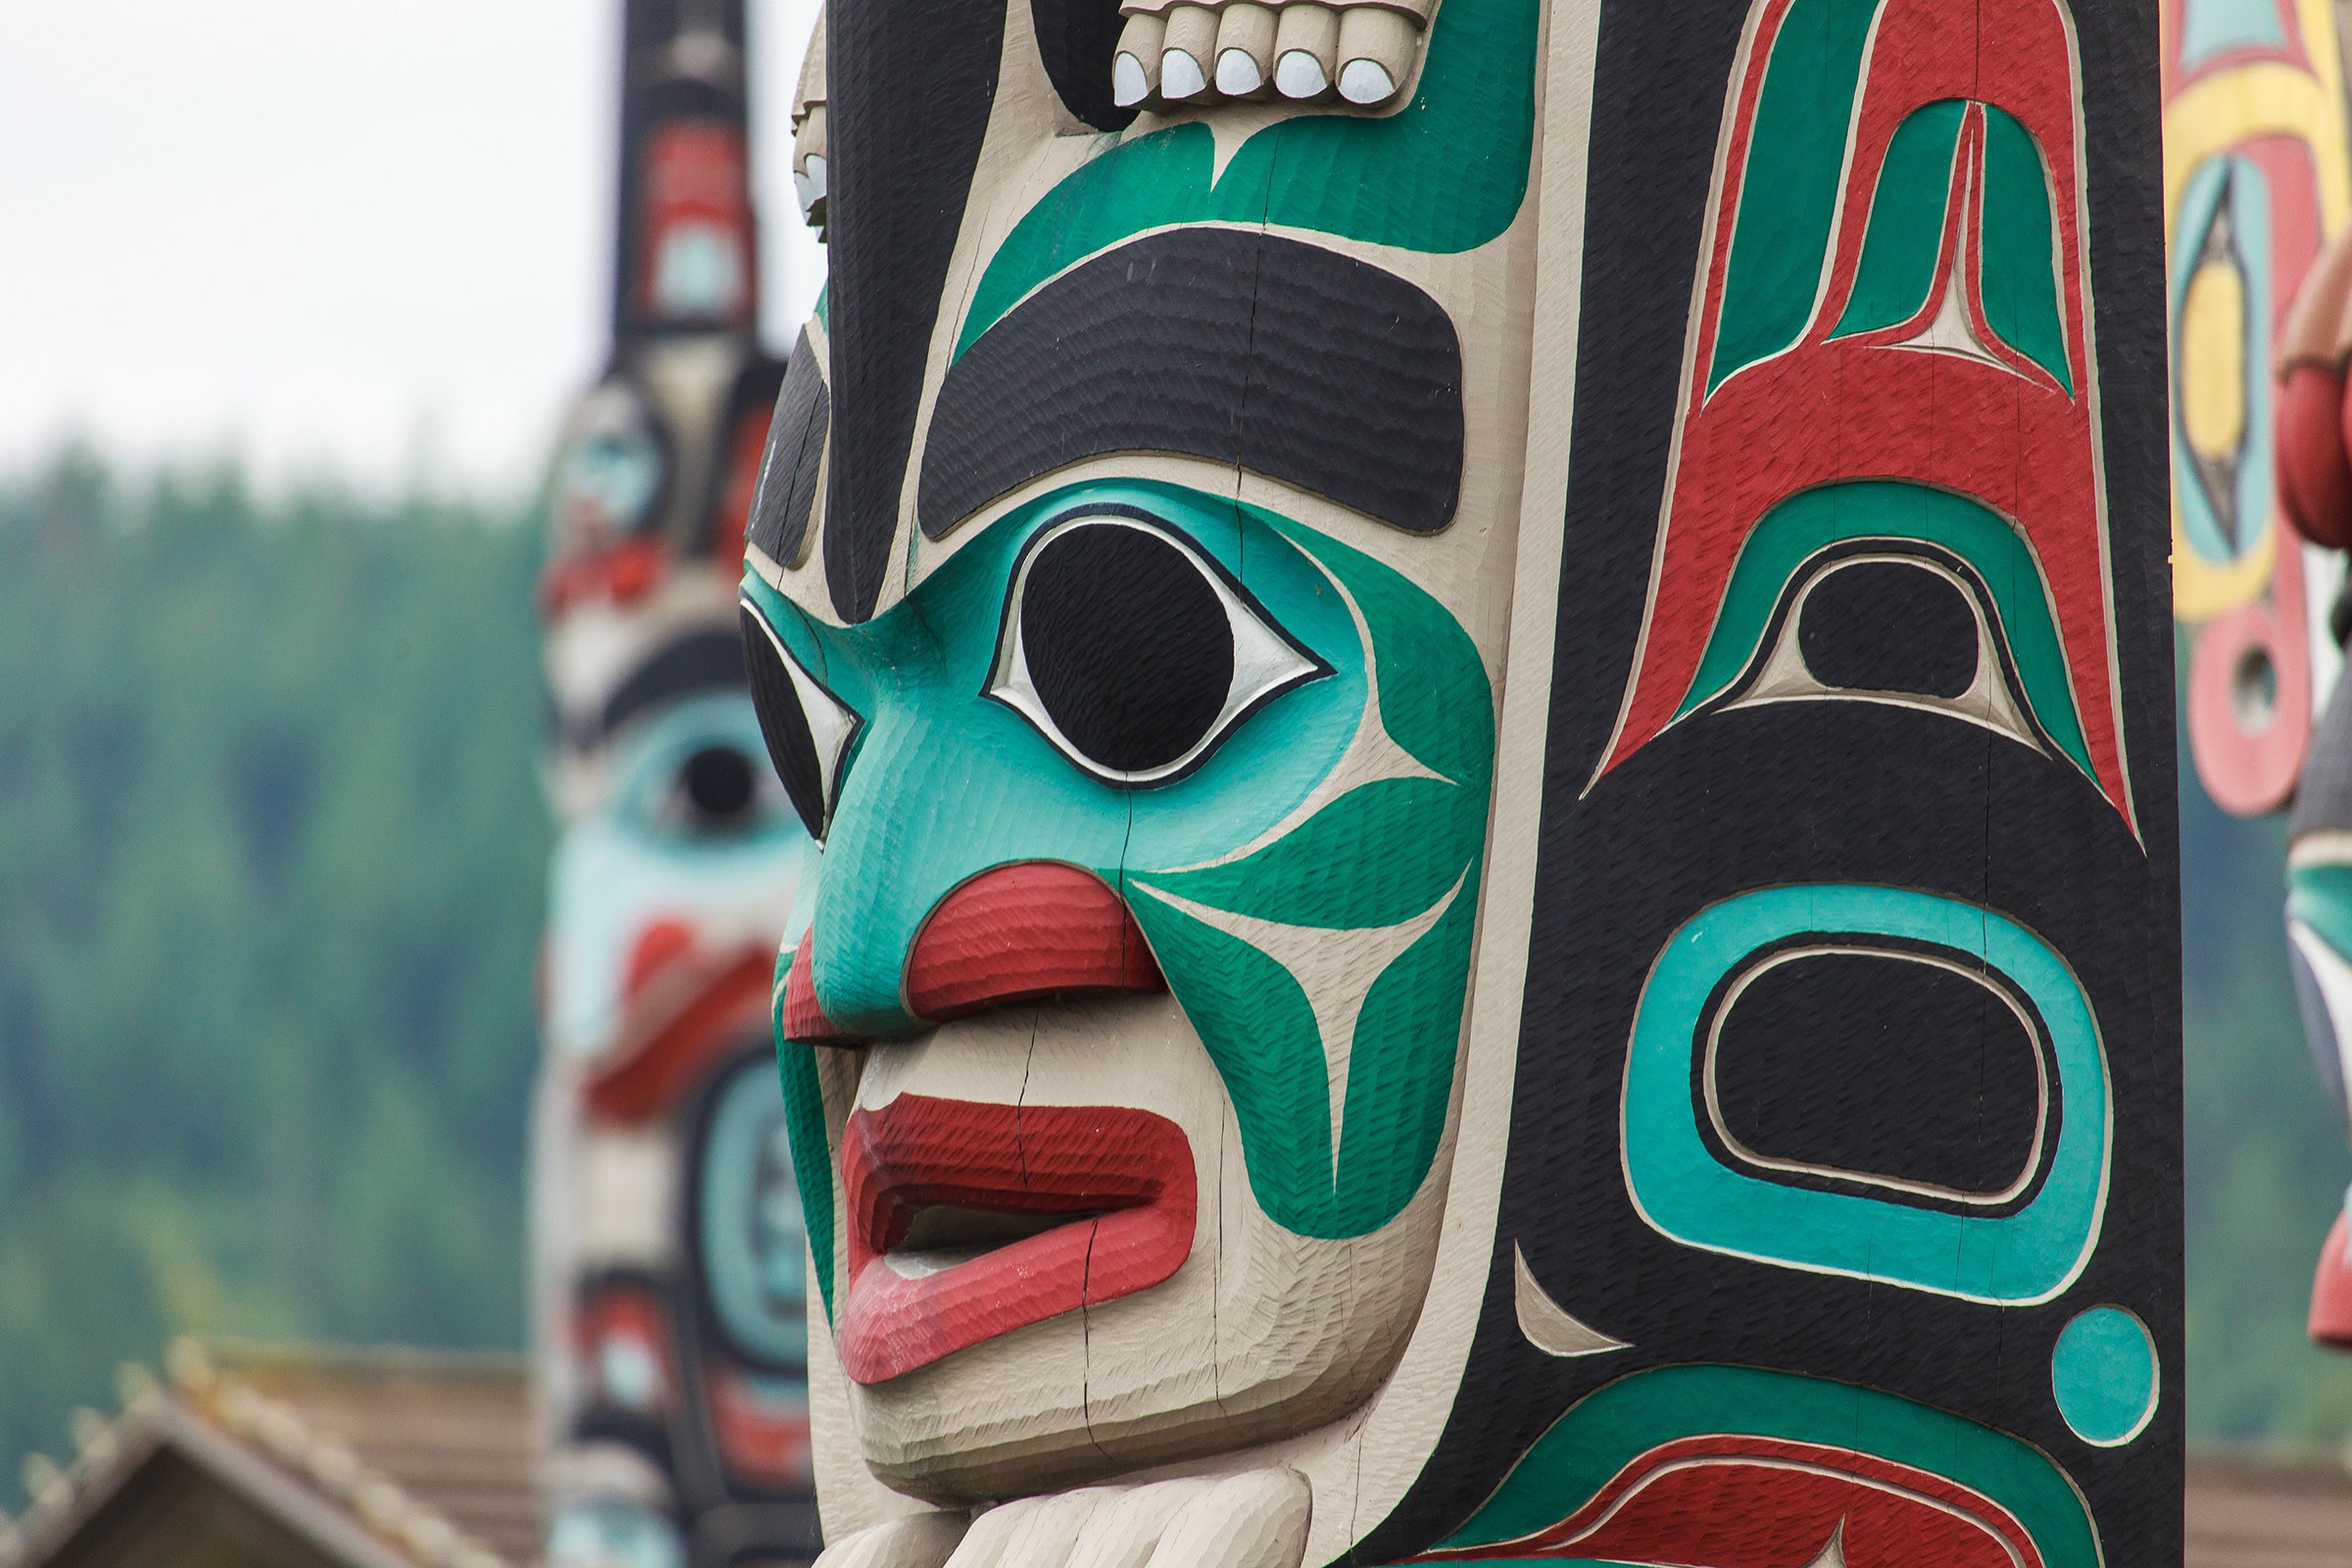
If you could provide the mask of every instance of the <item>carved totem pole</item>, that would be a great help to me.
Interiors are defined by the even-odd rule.
[[[814,1276],[808,1328],[817,1487],[834,1568],[1181,1568],[1557,1559],[1712,1568],[2085,1568],[2180,1558],[2180,1088],[2157,37],[2154,0],[1445,0],[1444,5],[835,0],[821,82],[831,282],[782,388],[749,530],[741,624],[773,765],[821,852],[784,937],[772,1005]]]
[[[557,732],[551,777],[561,819],[543,980],[547,1042],[535,1132],[534,1206],[539,1389],[549,1452],[550,1562],[560,1568],[709,1568],[807,1561],[816,1553],[806,1396],[806,1244],[767,1020],[768,975],[809,844],[765,762],[734,620],[743,529],[782,368],[757,348],[756,241],[749,179],[742,0],[627,0],[620,123],[620,190],[611,362],[572,415],[557,463],[543,603]]]

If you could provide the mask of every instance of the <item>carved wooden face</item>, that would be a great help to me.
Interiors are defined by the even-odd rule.
[[[1430,56],[1410,122],[1250,104],[1113,134],[1072,135],[1080,111],[1130,121],[1049,81],[1044,11],[970,3],[923,20],[924,43],[846,10],[827,41],[831,289],[788,374],[754,520],[743,615],[776,766],[824,850],[778,993],[787,1095],[803,1118],[801,1168],[834,1173],[830,1201],[808,1181],[817,1268],[864,1460],[895,1485],[946,1497],[995,1495],[1303,1433],[1359,1405],[1393,1367],[1421,1310],[1443,1218],[1493,790],[1495,680],[1509,602],[1527,346],[1521,211],[1530,164],[1535,9],[1516,0],[1463,0],[1456,46]],[[1283,172],[1309,155],[1390,176],[1394,199],[1359,201]],[[1003,59],[994,98],[919,76],[952,47],[955,68]],[[943,191],[961,227],[909,220]],[[891,116],[925,119],[920,149],[892,139]]]
[[[1315,1498],[1303,1560],[1559,1556],[1745,1568],[1855,1556],[2089,1564],[2100,1548],[2080,1495],[2132,1524],[2179,1432],[2158,1369],[2179,1348],[2168,1224],[2170,803],[2155,534],[2117,532],[2111,489],[2139,516],[2163,480],[2152,330],[2099,317],[2086,214],[2131,239],[2102,268],[2152,286],[2159,248],[2117,114],[2130,20],[2079,26],[2059,0],[1721,0],[1676,8],[1447,0],[1394,115],[1239,101],[1091,135],[1053,69],[1055,6],[858,4],[833,10],[826,115],[833,286],[787,377],[751,532],[743,613],[767,744],[824,856],[777,977],[781,1057],[843,1414],[866,1472],[948,1502],[1007,1497],[1203,1455],[1302,1476]]]

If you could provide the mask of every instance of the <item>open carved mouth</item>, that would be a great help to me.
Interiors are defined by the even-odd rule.
[[[1196,1186],[1190,1144],[1174,1122],[1143,1110],[1114,1106],[1021,1106],[904,1095],[879,1109],[856,1109],[847,1122],[841,1163],[847,1211],[849,1287],[841,1313],[839,1350],[848,1376],[861,1384],[881,1383],[1018,1327],[1141,1291],[1167,1279],[1189,1257],[1195,1233]]]

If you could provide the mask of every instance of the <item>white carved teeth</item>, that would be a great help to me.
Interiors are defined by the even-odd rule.
[[[1178,4],[1165,11],[1166,26],[1161,58],[1161,97],[1173,101],[1192,100],[1206,93],[1209,85],[1205,62],[1213,61],[1218,25],[1217,12],[1203,5]]]
[[[1259,92],[1268,77],[1273,61],[1277,31],[1276,13],[1271,7],[1249,0],[1230,0],[1220,15],[1217,42],[1217,89],[1228,98],[1242,98]]]
[[[1153,87],[1153,74],[1149,72],[1141,58],[1122,49],[1113,59],[1113,101],[1120,108],[1136,107],[1149,97]]]
[[[1395,11],[1369,5],[1350,6],[1344,15],[1339,28],[1340,95],[1348,102],[1367,107],[1389,101],[1406,77],[1421,41],[1421,28],[1412,21]]]
[[[1429,22],[1430,0],[1124,0],[1125,22],[1112,65],[1112,97],[1121,108],[1201,108],[1221,101],[1281,99],[1302,103],[1337,96],[1348,105],[1371,110],[1393,105],[1413,77]]]
[[[1317,98],[1330,90],[1336,68],[1338,42],[1341,30],[1339,14],[1329,6],[1318,4],[1297,4],[1284,7],[1280,13],[1275,47],[1278,55],[1275,74],[1278,90],[1287,98],[1302,100]]]
[[[1376,61],[1366,58],[1351,59],[1343,67],[1340,81],[1341,96],[1351,103],[1369,105],[1383,102],[1395,93],[1394,77]]]

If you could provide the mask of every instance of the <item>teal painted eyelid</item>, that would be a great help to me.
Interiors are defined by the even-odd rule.
[[[1644,1220],[1663,1235],[1698,1249],[1817,1272],[1842,1274],[1973,1300],[2025,1304],[2050,1299],[2073,1279],[2097,1242],[2107,1190],[2111,1140],[2108,1069],[2096,1021],[2081,986],[2060,956],[2023,926],[1981,906],[1908,889],[1810,883],[1736,895],[1694,915],[1670,938],[1642,990],[1630,1041],[1623,1099],[1622,1158],[1628,1190]],[[1699,1135],[1692,1092],[1693,1065],[1715,986],[1769,944],[1804,933],[1869,933],[1922,942],[1971,955],[2017,986],[2040,1011],[2055,1055],[2060,1131],[2041,1188],[2022,1208],[2005,1215],[1962,1215],[1853,1194],[1796,1187],[1720,1162]]]

